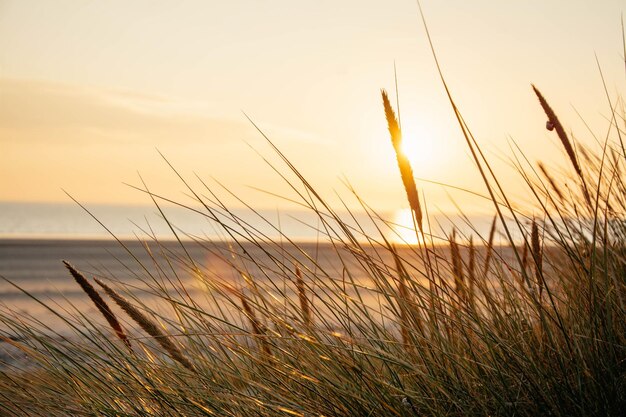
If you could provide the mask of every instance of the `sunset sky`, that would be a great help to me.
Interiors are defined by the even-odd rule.
[[[397,65],[402,123],[416,176],[482,192],[435,69],[416,3],[409,0],[385,1],[352,0],[316,1],[62,1],[0,0],[0,202],[68,202],[62,188],[85,203],[142,204],[147,198],[122,183],[139,184],[138,171],[153,190],[180,199],[185,189],[158,155],[157,148],[187,177],[196,173],[212,185],[215,178],[258,208],[276,208],[281,204],[251,187],[292,195],[278,177],[254,150],[277,162],[262,137],[245,118],[244,111],[324,194],[347,193],[341,179],[346,178],[371,205],[384,211],[407,206],[388,135],[379,90],[388,89],[395,101],[393,66]],[[470,127],[511,187],[511,193],[524,196],[507,167],[513,139],[531,159],[565,167],[557,137],[545,129],[545,117],[529,85],[535,83],[579,141],[593,143],[576,110],[600,137],[606,133],[609,109],[594,54],[598,57],[612,99],[626,91],[620,17],[626,7],[622,0],[501,1],[423,0],[422,5],[446,79]],[[444,188],[417,182],[434,208],[447,209],[452,206]],[[452,197],[471,208],[474,202],[459,193]]]

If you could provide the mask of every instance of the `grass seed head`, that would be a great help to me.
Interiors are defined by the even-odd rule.
[[[63,263],[69,271],[72,276],[92,301],[114,331],[119,339],[132,351],[131,343],[118,320],[108,305],[100,295],[98,292],[84,276],[84,275],[77,270],[67,261],[63,260]]]
[[[160,327],[152,320],[145,315],[125,298],[107,285],[96,278],[95,280],[116,303],[121,308],[147,333],[154,338],[157,343],[175,360],[185,367],[190,370],[195,371],[194,367],[175,344],[170,339]]]
[[[411,165],[402,148],[402,134],[396,117],[385,90],[382,90],[382,96],[385,114],[391,139],[396,155],[397,161],[400,171],[403,184],[406,192],[410,207],[419,230],[423,233],[422,225],[423,217],[418,193]]]

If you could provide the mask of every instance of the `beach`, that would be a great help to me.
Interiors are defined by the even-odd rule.
[[[60,312],[76,308],[96,321],[103,321],[94,306],[64,267],[62,260],[67,260],[88,278],[97,277],[115,287],[126,287],[142,301],[158,307],[159,298],[151,299],[154,292],[151,286],[163,281],[168,288],[180,287],[179,280],[186,292],[209,311],[214,307],[210,292],[211,281],[228,283],[239,289],[246,286],[244,276],[255,280],[258,285],[269,288],[277,286],[276,291],[292,294],[294,289],[285,287],[284,276],[290,277],[293,273],[272,269],[272,259],[287,259],[286,263],[296,264],[290,258],[296,260],[304,268],[312,271],[321,268],[331,275],[329,279],[342,279],[342,265],[334,248],[329,244],[299,243],[298,251],[285,245],[284,253],[279,247],[271,246],[262,249],[254,245],[237,245],[226,242],[184,242],[184,251],[177,241],[149,242],[134,240],[117,241],[111,240],[50,239],[0,239],[0,275],[4,278],[0,283],[0,306],[7,312],[18,313],[24,317],[29,316],[63,335],[69,331],[68,326],[51,312],[48,307]],[[365,271],[360,269],[361,274],[352,277],[364,287],[368,285]],[[192,271],[192,260],[201,272],[202,278]],[[353,266],[355,271],[360,270],[354,260],[344,259]]]
[[[283,294],[294,298],[294,272],[296,263],[304,272],[305,277],[317,275],[309,285],[314,293],[320,280],[333,281],[342,288],[346,288],[346,280],[357,284],[362,297],[370,297],[373,306],[380,303],[367,266],[359,263],[359,257],[326,243],[304,242],[293,246],[289,244],[260,246],[217,241],[183,242],[184,249],[175,241],[112,240],[50,239],[1,239],[0,247],[0,306],[5,312],[30,317],[60,334],[71,333],[69,327],[49,309],[60,312],[77,310],[99,323],[103,318],[63,265],[62,260],[67,260],[89,279],[96,277],[116,288],[123,288],[143,303],[155,308],[166,308],[168,304],[155,295],[157,286],[162,285],[174,294],[183,287],[190,297],[209,312],[214,311],[221,299],[216,297],[211,285],[224,283],[238,289],[248,289],[255,284],[275,295],[277,300],[284,298]],[[416,253],[417,247],[401,246],[397,248],[412,278],[426,286],[423,265]],[[370,254],[380,258],[380,265],[394,265],[389,251],[370,249]],[[512,261],[514,255],[510,249],[500,248],[496,251],[497,262],[504,260]],[[441,260],[449,256],[449,249],[443,245],[437,251]],[[477,258],[480,263],[484,257],[484,247],[477,247]],[[389,279],[393,281],[396,273],[385,266]],[[350,267],[351,277],[345,277],[344,269]],[[354,289],[348,285],[346,291],[354,296]],[[461,248],[463,257],[467,258],[467,248]],[[315,297],[326,297],[320,291]],[[3,330],[7,330],[6,324],[0,324]],[[288,271],[284,265],[291,265]]]

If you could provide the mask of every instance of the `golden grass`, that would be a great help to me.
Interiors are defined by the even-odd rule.
[[[611,185],[596,188],[598,209],[593,216],[579,215],[578,206],[590,201],[574,151],[560,123],[537,89],[532,86],[549,118],[546,126],[559,134],[583,187],[549,200],[551,191],[534,180],[526,181],[536,199],[531,207],[519,207],[508,200],[505,187],[499,197],[489,191],[498,215],[491,222],[483,268],[476,268],[482,252],[476,250],[473,236],[469,238],[467,264],[454,227],[445,246],[427,245],[419,199],[411,167],[402,152],[400,126],[386,93],[382,92],[386,119],[415,224],[414,231],[422,235],[424,245],[395,247],[380,228],[379,235],[345,223],[284,156],[276,150],[304,188],[287,181],[303,198],[303,203],[316,214],[321,224],[318,230],[334,253],[332,260],[288,239],[272,240],[246,222],[240,235],[234,232],[229,221],[216,220],[243,250],[220,249],[218,243],[200,239],[202,248],[219,255],[250,285],[251,297],[227,283],[227,277],[207,268],[206,275],[217,279],[203,301],[215,302],[219,312],[204,310],[196,295],[183,300],[172,297],[164,281],[179,289],[185,285],[173,267],[173,276],[162,270],[141,278],[153,294],[177,306],[177,324],[188,326],[183,335],[185,354],[151,317],[162,317],[145,304],[139,309],[101,281],[95,281],[174,360],[161,362],[144,360],[121,349],[109,349],[118,340],[98,332],[83,332],[81,320],[65,320],[89,340],[51,339],[43,331],[17,315],[0,310],[0,322],[8,325],[20,339],[19,343],[0,334],[0,340],[35,356],[41,351],[43,378],[23,377],[0,370],[0,413],[31,415],[254,415],[396,416],[537,415],[571,416],[622,415],[626,403],[624,380],[626,357],[625,281],[626,237],[626,185],[618,171],[621,155],[615,155],[614,173],[603,170],[596,153],[580,157],[588,179]],[[199,264],[178,238],[182,256],[164,250],[164,261],[197,274]],[[229,220],[241,220],[215,199],[204,206],[212,216],[213,207]],[[449,95],[465,137],[479,147]],[[505,244],[494,246],[497,218],[505,234]],[[524,219],[527,211],[542,211],[529,228]],[[240,337],[247,317],[251,342]],[[472,150],[477,165],[491,169],[486,157],[482,162]],[[299,304],[290,288],[294,277]],[[550,200],[559,217],[544,206]],[[524,237],[521,257],[517,233]],[[387,221],[372,215],[375,226]],[[304,323],[307,332],[293,332]],[[196,372],[188,375],[179,364]],[[520,170],[526,180],[533,173]],[[550,302],[541,302],[544,291]],[[34,385],[42,392],[31,394]]]
[[[407,196],[412,213],[419,229],[423,233],[423,226],[422,228],[423,216],[418,193],[411,165],[408,159],[402,149],[402,133],[397,118],[388,98],[386,91],[381,90],[385,114],[393,147],[395,151],[398,165],[400,170],[401,177]]]

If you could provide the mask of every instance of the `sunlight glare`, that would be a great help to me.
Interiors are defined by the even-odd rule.
[[[413,136],[403,138],[402,147],[403,152],[409,160],[414,171],[418,172],[422,175],[426,175],[432,171],[436,166],[437,154],[437,150],[431,141],[424,138],[419,139]]]
[[[433,135],[428,133],[425,126],[419,127],[419,122],[408,121],[402,125],[403,133],[402,149],[404,153],[409,160],[417,177],[432,177],[442,161],[442,151],[435,140]]]

